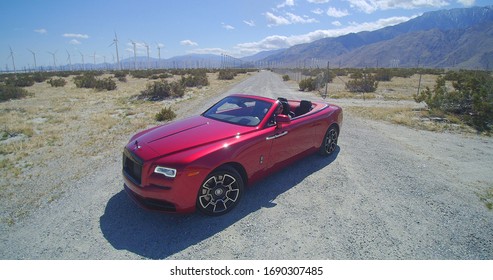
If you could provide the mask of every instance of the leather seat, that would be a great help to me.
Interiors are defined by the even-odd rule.
[[[305,100],[301,100],[300,105],[300,106],[295,109],[295,116],[297,117],[304,114],[308,113],[311,110],[312,104],[310,101]]]

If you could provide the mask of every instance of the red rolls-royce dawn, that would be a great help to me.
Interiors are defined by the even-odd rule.
[[[302,157],[318,151],[322,155],[330,155],[336,150],[343,117],[342,109],[338,106],[317,101],[276,99],[250,95],[236,94],[225,97],[200,115],[172,122],[139,132],[130,139],[123,152],[123,168],[124,188],[132,199],[146,209],[179,213],[192,212],[197,209],[208,215],[219,215],[227,213],[238,204],[243,194],[245,187]]]

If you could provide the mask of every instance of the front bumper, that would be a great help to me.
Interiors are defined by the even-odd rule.
[[[123,171],[124,184],[124,188],[129,196],[140,206],[145,209],[164,212],[179,213],[187,213],[194,212],[195,210],[198,191],[203,180],[201,176],[178,176],[173,179],[164,178],[164,176],[159,174],[153,174],[149,177],[142,176],[142,183],[138,184]]]

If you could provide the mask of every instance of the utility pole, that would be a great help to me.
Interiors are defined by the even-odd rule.
[[[423,72],[419,71],[419,67],[420,61],[418,58],[418,63],[417,68],[419,72],[419,79],[417,92],[417,96],[419,96],[420,92],[420,89],[422,77],[422,73]]]

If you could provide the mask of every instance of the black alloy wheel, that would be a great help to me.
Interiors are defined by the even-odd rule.
[[[204,214],[212,216],[218,216],[227,213],[237,205],[243,193],[244,185],[242,178],[236,170],[231,168],[224,168],[213,172],[207,177],[200,187],[196,204],[198,209]]]
[[[333,154],[337,147],[338,135],[339,135],[337,127],[333,125],[333,126],[329,127],[323,139],[322,146],[321,144],[320,150],[320,154],[325,155],[327,156]]]

